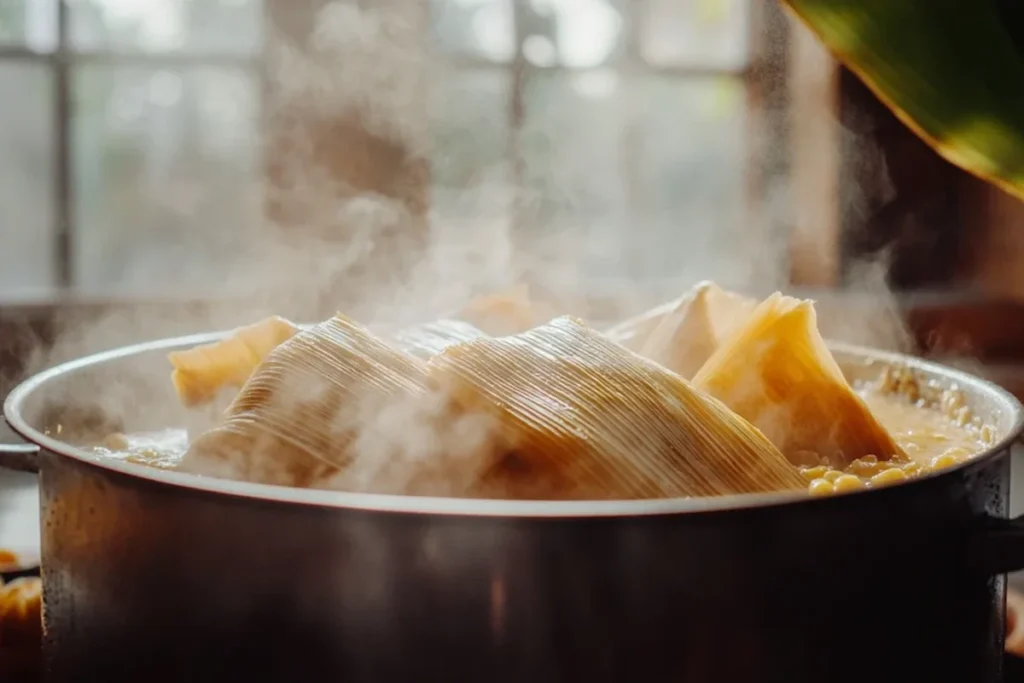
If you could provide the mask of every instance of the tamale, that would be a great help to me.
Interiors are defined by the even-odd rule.
[[[720,400],[759,429],[795,464],[817,464],[816,459],[825,457],[834,467],[842,467],[861,456],[872,455],[885,460],[901,452],[898,446],[846,380],[818,331],[813,303],[776,293],[760,304],[745,323],[739,326],[703,366],[692,381],[695,386]]]
[[[373,419],[390,409],[425,393],[427,375],[424,363],[375,337],[363,327],[339,315],[308,330],[299,332],[269,353],[230,405],[222,422],[193,441],[181,464],[183,470],[266,483],[308,486],[346,466],[352,459],[351,445],[359,436],[377,426]]]
[[[296,325],[278,316],[274,316],[240,328],[223,340],[182,351],[169,353],[168,358],[173,368],[171,380],[179,397],[184,405],[192,407],[206,403],[213,399],[221,389],[228,387],[241,387],[260,363],[279,345],[291,338],[299,329]]]
[[[452,345],[485,336],[484,332],[465,321],[442,319],[432,322],[405,328],[392,335],[392,339],[398,348],[421,358],[428,359]]]
[[[710,357],[728,333],[752,313],[757,304],[755,300],[722,289],[713,283],[705,281],[697,284],[683,297],[672,311],[663,317],[645,341],[640,350],[641,355],[660,364],[686,378],[691,378]]]
[[[181,464],[183,470],[209,475],[283,485],[422,495],[462,496],[492,461],[492,418],[485,414],[451,410],[448,398],[428,385],[425,362],[374,336],[361,326],[340,315],[297,335],[274,350],[252,375],[228,409],[222,422],[193,441]],[[468,333],[466,326],[458,326],[453,328]]]
[[[650,336],[667,316],[681,304],[686,296],[661,304],[638,315],[619,322],[604,332],[605,336],[632,351],[639,352]]]
[[[716,400],[701,394],[675,374],[635,354],[575,319],[564,317],[521,334],[502,338],[483,338],[450,347],[429,362],[431,376],[449,392],[456,404],[470,411],[477,409],[492,411],[502,424],[505,450],[532,475],[561,484],[548,490],[550,496],[595,499],[700,496],[806,488],[793,465],[756,429]]]

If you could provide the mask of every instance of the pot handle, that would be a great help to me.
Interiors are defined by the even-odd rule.
[[[39,473],[38,458],[40,447],[30,443],[20,444],[0,444],[0,468],[33,473]]]

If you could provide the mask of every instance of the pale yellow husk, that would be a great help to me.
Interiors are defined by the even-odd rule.
[[[209,402],[224,388],[239,388],[246,382],[253,371],[275,348],[298,332],[297,326],[281,317],[273,316],[238,329],[225,339],[183,351],[173,352],[167,356],[173,368],[171,380],[182,404],[192,407]]]
[[[729,332],[748,318],[758,304],[755,300],[723,289],[710,282],[702,282],[689,291],[679,302],[674,309],[663,317],[641,346],[639,353],[686,378],[692,378],[718,347]]]
[[[401,330],[392,336],[393,342],[399,349],[424,359],[428,359],[454,344],[473,340],[485,336],[484,332],[469,323],[458,320],[443,319],[436,321],[414,326]]]
[[[747,320],[730,335],[694,377],[692,384],[716,398],[757,427],[795,464],[816,464],[817,458],[824,457],[834,466],[841,467],[862,456],[874,455],[883,460],[900,453],[898,446],[846,380],[818,331],[813,303],[777,293],[762,302]]]
[[[351,447],[356,439],[377,427],[376,418],[396,405],[423,396],[426,391],[427,369],[422,361],[380,340],[359,325],[340,315],[298,334],[273,350],[244,386],[227,411],[222,423],[193,441],[183,461],[183,469],[267,483],[308,486],[346,467],[353,458]]]
[[[480,339],[448,348],[430,362],[431,374],[465,410],[490,410],[499,417],[508,449],[515,455],[516,469],[555,483],[547,488],[552,496],[589,498],[645,498],[716,495],[805,488],[805,483],[784,456],[757,430],[718,401],[698,392],[679,376],[635,354],[573,318],[561,318],[517,336]]]

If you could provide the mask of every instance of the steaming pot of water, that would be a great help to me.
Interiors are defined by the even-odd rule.
[[[904,363],[932,381],[959,385],[970,408],[999,430],[995,445],[975,459],[902,485],[836,497],[813,498],[793,493],[675,500],[538,502],[400,497],[297,489],[207,478],[104,458],[73,445],[90,429],[144,430],[168,425],[180,409],[163,375],[164,354],[218,338],[209,335],[130,346],[56,367],[24,382],[7,399],[4,413],[14,429],[39,448],[46,669],[49,681],[424,681],[813,681],[1002,680],[1005,572],[1024,568],[1024,520],[1008,520],[1008,452],[1024,421],[1019,402],[989,382],[934,364],[866,349],[833,346],[835,357],[850,378],[874,376],[892,362]],[[0,454],[0,460],[25,462],[25,448]],[[142,397],[131,402],[116,399],[119,391]]]

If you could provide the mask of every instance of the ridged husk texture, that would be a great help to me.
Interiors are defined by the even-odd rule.
[[[519,335],[501,338],[484,338],[451,347],[431,361],[431,376],[451,394],[463,409],[489,411],[497,417],[516,462],[532,473],[561,483],[563,497],[608,498],[645,498],[716,495],[804,488],[804,482],[782,454],[758,431],[719,402],[697,391],[679,376],[635,354],[577,320],[564,317]]]
[[[692,384],[716,398],[757,427],[795,464],[816,464],[824,456],[833,466],[842,466],[859,457],[872,454],[883,460],[900,453],[900,449],[846,380],[817,329],[813,302],[775,294],[760,304],[750,317],[719,348],[694,377]]]

